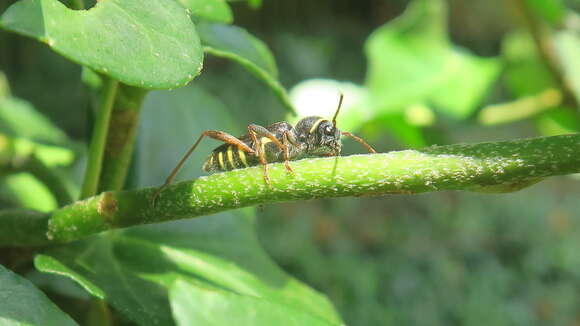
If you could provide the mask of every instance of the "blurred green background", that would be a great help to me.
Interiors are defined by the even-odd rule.
[[[301,115],[332,113],[340,91],[345,92],[347,104],[338,126],[360,134],[380,152],[436,144],[489,141],[577,132],[580,125],[578,110],[580,63],[580,1],[535,0],[461,0],[437,1],[369,0],[264,0],[259,10],[240,2],[232,2],[236,24],[248,30],[272,50],[281,79]],[[258,235],[267,251],[286,271],[329,296],[348,325],[580,325],[580,211],[579,206],[580,184],[577,177],[553,178],[513,194],[447,193],[371,198],[351,198],[270,205],[256,211]],[[179,157],[203,129],[217,129],[240,135],[248,123],[266,124],[292,118],[273,93],[261,81],[233,62],[207,56],[202,74],[188,86],[170,91],[153,91],[146,97],[129,187],[160,185]],[[0,66],[13,97],[25,100],[49,119],[38,125],[53,125],[64,130],[67,146],[45,148],[49,165],[69,172],[71,192],[78,192],[84,154],[69,158],[90,135],[91,115],[90,94],[80,82],[81,68],[32,40],[0,32]],[[32,178],[25,173],[5,173],[0,191],[2,206],[25,206],[45,210],[54,209],[56,201],[41,190],[31,191]],[[201,174],[201,162],[216,144],[208,141],[198,151],[178,178],[189,179]],[[345,155],[363,150],[346,139]],[[14,1],[0,1],[0,13]],[[0,81],[0,94],[8,89]],[[50,130],[39,136],[56,134]]]

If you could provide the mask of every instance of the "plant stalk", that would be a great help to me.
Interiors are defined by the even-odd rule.
[[[110,190],[121,190],[125,183],[133,152],[138,125],[140,110],[147,91],[143,89],[120,84],[116,96],[109,125],[101,174],[99,183],[98,192]]]
[[[108,77],[104,77],[104,83],[101,91],[99,105],[97,112],[93,133],[90,145],[86,171],[81,193],[81,199],[93,196],[97,193],[107,137],[109,123],[118,86],[118,82]]]
[[[255,205],[287,201],[350,196],[374,196],[456,190],[499,193],[516,191],[531,185],[546,177],[576,173],[580,173],[580,134],[573,134],[511,141],[470,144],[461,144],[385,153],[328,158],[307,159],[291,162],[295,174],[289,174],[282,163],[270,164],[271,185],[264,184],[262,167],[254,167],[216,174],[172,185],[161,194],[153,207],[149,198],[158,188],[149,188],[127,191],[111,191],[73,203],[48,214],[16,210],[0,212],[0,246],[26,246],[73,241],[103,231],[126,227],[209,215],[226,210]],[[30,223],[17,223],[23,215]]]

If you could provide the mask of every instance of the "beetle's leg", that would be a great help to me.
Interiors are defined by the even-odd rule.
[[[288,171],[292,173],[293,173],[293,169],[291,167],[289,163],[289,142],[289,133],[288,131],[284,131],[283,136],[283,142],[282,142],[284,145],[284,154],[285,166]]]
[[[355,140],[361,144],[371,153],[376,153],[376,150],[367,143],[361,138],[349,132],[347,132],[343,131],[342,134],[343,136],[347,136],[351,137]]]
[[[276,136],[269,131],[265,128],[261,126],[253,124],[250,124],[248,127],[249,133],[254,135],[253,138],[255,144],[259,136],[260,140],[259,143],[261,148],[262,147],[261,137],[265,137],[269,139],[277,146],[282,150],[284,154],[285,166],[289,172],[294,172],[290,166],[289,161],[289,148],[287,144],[279,141]],[[285,134],[288,132],[286,131],[283,133]],[[259,149],[263,152],[262,148]]]
[[[167,178],[165,182],[153,195],[150,200],[154,207],[156,198],[160,195],[162,191],[172,183],[176,176],[179,171],[200,142],[205,136],[236,146],[240,149],[246,152],[251,154],[255,154],[255,151],[243,142],[237,138],[231,135],[221,131],[209,130],[203,132],[197,140],[185,154],[178,163]]]
[[[270,182],[268,170],[268,163],[265,156],[263,145],[260,138],[257,137],[256,134],[251,128],[252,124],[248,126],[249,133],[248,133],[253,143],[255,151],[256,152],[259,159],[260,163],[263,167],[264,171],[264,180],[267,185],[270,185]]]

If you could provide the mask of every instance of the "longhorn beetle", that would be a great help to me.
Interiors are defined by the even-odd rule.
[[[289,122],[278,122],[265,127],[254,124],[248,125],[248,133],[238,138],[221,131],[211,130],[204,131],[197,140],[185,154],[167,178],[165,182],[154,194],[150,199],[153,204],[162,191],[171,184],[179,171],[203,138],[206,136],[226,143],[215,148],[203,165],[203,170],[211,173],[232,170],[262,164],[264,171],[264,179],[266,184],[270,184],[268,169],[268,162],[284,162],[288,172],[293,173],[289,161],[307,157],[326,156],[339,156],[342,147],[341,136],[348,136],[360,143],[372,153],[377,153],[374,149],[362,139],[349,132],[338,130],[336,120],[343,101],[343,96],[341,93],[338,106],[332,121],[316,116],[311,116],[301,119],[294,128]]]

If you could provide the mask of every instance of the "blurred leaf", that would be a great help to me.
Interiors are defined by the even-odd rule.
[[[367,81],[373,106],[379,110],[387,112],[399,111],[416,103],[433,101],[442,112],[457,118],[466,118],[475,110],[485,92],[496,78],[499,71],[499,63],[497,59],[485,59],[474,56],[452,46],[447,37],[446,14],[447,8],[444,0],[414,0],[403,15],[381,27],[371,34],[365,46],[369,63]],[[458,86],[462,91],[458,93]]]
[[[531,37],[528,33],[512,33],[504,38],[502,46],[502,56],[506,62],[506,67],[504,75],[506,85],[515,97],[528,96],[535,96],[539,93],[549,89],[559,88],[557,84],[553,79],[551,74],[537,54],[537,50]]]
[[[170,289],[170,296],[173,313],[178,325],[237,325],[241,326],[268,325],[340,325],[339,323],[332,323],[317,317],[278,303],[251,296],[240,295],[236,293],[194,284],[178,279]],[[208,306],[216,308],[208,310]]]
[[[542,17],[547,21],[552,24],[556,25],[560,23],[563,19],[566,13],[566,8],[562,0],[526,0],[526,2],[530,8],[532,8],[535,14]]]
[[[443,112],[457,118],[467,118],[478,106],[486,92],[499,75],[500,69],[499,62],[495,59],[482,58],[471,55],[458,49],[448,54],[446,63],[449,75],[441,81],[441,85],[435,89],[432,95],[428,97]]]
[[[339,128],[345,130],[356,131],[366,122],[374,118],[377,112],[371,110],[370,106],[366,104],[368,97],[366,89],[356,84],[327,79],[313,79],[306,80],[294,86],[290,92],[290,97],[296,109],[298,116],[288,116],[290,123],[295,123],[300,119],[307,116],[317,116],[326,117],[330,119],[336,111],[340,94],[345,95],[340,114],[337,118]]]
[[[556,135],[576,133],[580,131],[580,120],[574,109],[570,108],[561,108],[556,110],[552,110],[541,115],[536,122],[537,127],[542,134],[546,136],[552,136]]]
[[[91,9],[84,11],[75,11],[67,8],[57,0],[22,0],[9,7],[0,18],[0,27],[37,39],[49,45],[53,50],[78,63],[130,85],[147,88],[173,88],[185,85],[201,71],[202,50],[193,24],[183,8],[173,0],[114,0],[100,1]]]
[[[262,5],[263,0],[248,0],[248,3],[251,8],[256,9],[260,8]]]
[[[5,75],[1,70],[0,73],[0,100],[2,100],[5,98],[10,96],[10,88],[7,79]]]
[[[420,127],[410,124],[406,118],[404,114],[388,114],[380,117],[377,121],[381,123],[381,125],[386,126],[389,130],[401,143],[406,145],[412,148],[420,148],[429,145],[423,134]]]
[[[224,23],[231,23],[233,20],[233,15],[231,10],[229,6],[225,0],[178,0],[180,3],[191,11],[192,16],[200,18],[206,20]]]
[[[554,38],[556,51],[560,59],[560,62],[562,66],[565,78],[572,92],[574,93],[576,100],[580,102],[580,36],[576,33],[569,31],[559,31]]]
[[[239,64],[264,82],[276,94],[279,99],[287,108],[291,113],[294,109],[288,99],[286,91],[277,79],[278,73],[274,57],[268,48],[263,42],[256,38],[240,27],[221,24],[201,22],[197,26],[199,35],[205,51],[209,54],[231,60]]]
[[[47,187],[47,186],[28,173],[16,173],[18,174],[7,175],[4,179],[5,186],[10,193],[8,196],[13,198],[13,200],[17,202],[19,207],[27,208],[37,210],[43,212],[48,212],[57,208],[57,203],[53,195]]]
[[[409,124],[422,127],[429,126],[433,124],[435,120],[435,116],[431,108],[423,104],[415,104],[417,105],[412,105],[408,107],[405,111],[405,119]]]
[[[27,280],[8,270],[0,265],[0,302],[0,325],[11,326],[62,326],[77,325],[70,317],[63,312],[53,303],[38,289]]]
[[[43,115],[34,109],[28,102],[11,97],[9,98],[0,99],[0,132],[8,135],[12,137],[21,137],[32,141],[50,144],[63,144],[68,143],[68,139],[64,132],[62,131]]]
[[[333,323],[339,323],[339,319],[327,299],[298,281],[291,278],[275,265],[264,252],[255,236],[253,217],[248,216],[247,209],[245,214],[239,211],[185,221],[133,228],[110,232],[47,251],[36,258],[35,263],[39,270],[67,276],[77,281],[93,294],[105,298],[114,307],[128,318],[142,325],[173,325],[170,307],[169,291],[176,280],[183,280],[211,288],[219,288],[225,292],[271,302],[277,305],[284,306],[291,311],[285,318],[291,320],[297,311]],[[224,312],[221,308],[207,301],[195,303],[196,308],[216,316]],[[245,303],[233,304],[242,310]]]

